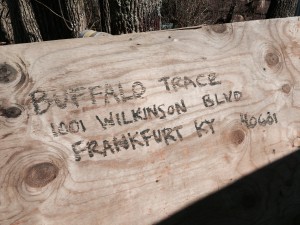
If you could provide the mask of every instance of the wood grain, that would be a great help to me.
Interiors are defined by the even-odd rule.
[[[192,28],[179,30],[145,33],[108,37],[68,40],[0,47],[0,155],[0,224],[154,224],[186,206],[277,160],[294,152],[300,144],[300,18],[288,18]]]

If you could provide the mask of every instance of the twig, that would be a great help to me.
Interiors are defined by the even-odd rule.
[[[37,0],[33,0],[42,5],[54,14],[60,18],[69,22],[70,24],[71,22],[67,20],[62,16],[53,11],[53,10],[43,3]]]
[[[68,27],[70,26],[66,23],[68,22],[72,25],[73,25],[74,28],[74,24],[71,22],[65,19],[63,15],[63,11],[61,6],[61,2],[62,1],[58,0],[60,11],[63,17],[62,17],[64,21],[66,26],[70,31],[74,31],[75,30],[71,27]]]

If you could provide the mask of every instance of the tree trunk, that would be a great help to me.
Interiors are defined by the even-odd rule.
[[[42,39],[32,8],[31,3],[27,0],[16,0],[12,1],[10,0],[6,0],[6,3],[9,9],[11,23],[12,25],[14,37],[14,42],[17,43],[23,43],[37,41],[41,41]]]
[[[101,23],[102,31],[107,33],[111,33],[111,26],[110,9],[109,0],[99,0],[100,9],[101,19]]]
[[[161,12],[162,1],[160,0],[155,0],[149,1],[145,0],[141,2],[141,7],[139,7],[139,16],[140,20],[139,27],[139,31],[143,31],[143,32],[147,31],[160,30],[161,24],[161,15],[160,10]]]
[[[296,11],[295,16],[300,16],[300,0],[298,0],[298,3]]]
[[[121,34],[135,32],[154,30],[160,30],[160,25],[161,19],[160,10],[162,2],[161,0],[129,0],[125,1],[121,0],[111,0],[110,3],[111,30],[112,34]]]
[[[155,30],[159,30],[161,25],[161,20],[160,9],[162,4],[162,0],[58,0],[54,1],[48,0],[0,0],[1,5],[0,10],[1,14],[0,39],[10,43],[14,42],[17,43],[41,41],[73,37],[79,37],[79,33],[87,28],[114,34],[120,34]]]
[[[8,7],[10,16],[10,21],[13,29],[14,39],[14,43],[24,43],[29,42],[29,41],[26,35],[22,21],[21,15],[20,14],[20,10],[17,1],[5,0],[4,0],[6,3]]]
[[[298,0],[271,0],[271,3],[269,9],[267,13],[266,18],[277,18],[290,17],[295,15],[297,4]]]
[[[19,10],[20,8],[20,14],[22,21],[23,26],[27,37],[30,42],[34,42],[41,41],[43,40],[33,11],[32,6],[29,0],[18,0]]]
[[[66,3],[67,13],[69,17],[69,21],[71,21],[70,27],[72,31],[74,39],[75,37],[79,37],[79,33],[87,28],[86,20],[85,9],[83,0],[65,0]],[[68,23],[67,21],[64,22]],[[58,0],[60,1],[62,0]]]
[[[70,26],[63,18],[68,18],[66,11],[65,1],[61,1],[59,5],[58,0],[52,1],[54,0],[46,0],[40,1],[42,0],[35,1],[37,0],[32,0],[31,2],[36,18],[42,36],[44,41],[52,40],[72,38],[73,36],[72,30],[68,29],[67,25]]]
[[[85,0],[84,3],[86,19],[87,28],[90,29],[100,31],[102,31],[101,20],[100,8],[98,0]]]
[[[14,36],[12,24],[8,6],[6,0],[0,0],[0,31],[1,29],[0,36],[0,41],[5,43],[10,44],[14,43]]]

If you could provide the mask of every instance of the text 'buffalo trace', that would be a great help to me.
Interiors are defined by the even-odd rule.
[[[124,103],[128,101],[137,99],[142,98],[146,91],[145,86],[141,82],[137,81],[132,84],[131,87],[126,89],[126,93],[121,83],[114,85],[106,84],[103,86],[98,85],[89,87],[81,87],[71,88],[58,92],[39,90],[37,90],[31,93],[30,94],[35,113],[39,115],[46,113],[50,108],[52,106],[56,106],[61,109],[66,109],[67,107],[71,107],[80,108],[81,103],[98,104],[106,105],[116,103]]]
[[[211,73],[207,74],[200,74],[195,78],[193,79],[186,76],[182,77],[177,76],[172,78],[168,77],[163,77],[160,79],[158,81],[163,83],[167,91],[175,91],[175,92],[182,88],[186,89],[193,88],[209,86],[221,85],[222,83],[221,81],[217,81],[217,77],[216,73]]]

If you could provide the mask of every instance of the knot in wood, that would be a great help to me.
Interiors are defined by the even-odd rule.
[[[217,33],[223,33],[227,30],[227,26],[224,24],[216,24],[218,25],[213,25],[212,28],[213,31]]]
[[[8,108],[3,110],[3,116],[7,117],[8,118],[15,118],[19,117],[22,113],[22,110],[17,107],[10,107]]]
[[[25,183],[31,187],[37,188],[41,188],[45,186],[49,183],[51,182],[57,177],[59,170],[56,165],[53,164],[48,162],[43,163],[37,164],[29,168],[26,173],[25,179]]]
[[[231,132],[230,137],[232,143],[236,145],[240,145],[239,144],[243,143],[243,142],[245,138],[245,134],[243,130],[237,129],[239,130],[235,130]]]
[[[15,78],[16,72],[13,67],[10,66],[6,64],[0,64],[0,83],[8,83],[14,80]]]
[[[277,54],[271,53],[267,53],[265,57],[265,58],[267,65],[271,67],[277,65],[279,62],[279,56]]]
[[[291,90],[291,86],[288,84],[284,84],[282,87],[282,91],[287,94],[289,94]]]

